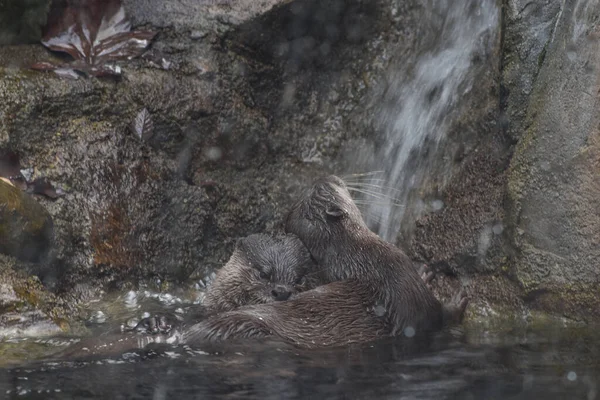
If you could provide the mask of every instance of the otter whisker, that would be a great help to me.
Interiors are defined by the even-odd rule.
[[[346,186],[348,187],[359,188],[363,188],[368,187],[366,188],[382,189],[386,189],[394,192],[401,193],[403,192],[400,189],[394,188],[390,186],[386,186],[374,184],[364,183],[360,183],[358,184],[351,184]]]
[[[367,197],[365,198],[359,198],[357,199],[353,198],[353,200],[356,204],[373,205],[379,204],[380,205],[387,205],[404,206],[406,205],[400,202],[395,198],[391,197],[382,197],[384,198],[379,197],[379,198],[375,197],[374,199]]]
[[[347,178],[353,177],[370,176],[386,172],[382,170],[378,170],[380,171],[375,171],[363,173],[350,174],[348,175],[342,176],[342,180],[346,181]]]
[[[353,187],[348,187],[348,190],[364,194],[368,196],[371,196],[377,199],[382,200],[391,200],[392,202],[396,199],[395,198],[389,195],[378,193],[368,189],[361,189]]]
[[[406,205],[396,200],[391,198],[377,199],[373,200],[368,198],[364,198],[362,199],[353,199],[356,204],[369,205],[389,205],[400,206],[404,206]]]
[[[363,177],[365,178],[353,178],[345,180],[343,181],[347,184],[351,184],[370,183],[378,183],[376,182],[383,183],[387,183],[389,180],[385,178],[367,177]]]
[[[389,179],[383,178],[371,177],[357,177],[355,178],[350,178],[344,179],[345,184],[346,183],[359,182],[385,182]]]
[[[381,224],[383,221],[383,216],[370,211],[367,211],[365,216],[365,213],[362,209],[361,211],[362,216],[363,214],[363,219],[366,215],[367,216],[373,221],[377,224]]]
[[[367,189],[361,189],[354,187],[347,186],[348,190],[372,196],[376,198],[381,199],[385,198],[386,196],[380,193],[375,192]]]
[[[402,207],[406,207],[404,204],[395,202],[376,202],[368,201],[354,200],[355,204],[360,205],[378,205],[385,206]]]

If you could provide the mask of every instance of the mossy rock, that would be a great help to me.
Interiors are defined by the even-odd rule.
[[[24,261],[37,262],[44,260],[52,246],[53,238],[53,224],[50,216],[43,206],[38,203],[33,197],[3,180],[0,180],[0,252],[17,258]]]

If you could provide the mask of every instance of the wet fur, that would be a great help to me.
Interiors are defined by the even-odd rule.
[[[286,230],[298,236],[324,271],[324,286],[299,294],[289,301],[243,307],[212,317],[187,329],[183,335],[184,342],[192,343],[207,340],[222,340],[277,335],[285,340],[307,348],[345,345],[351,343],[371,341],[381,337],[400,334],[409,326],[417,334],[441,329],[444,320],[442,306],[428,289],[409,259],[401,250],[383,240],[369,230],[342,180],[333,175],[317,182],[292,209],[287,218]]]
[[[180,325],[174,317],[155,316],[143,319],[134,330],[143,333],[149,333],[153,335],[141,335],[130,332],[83,339],[56,354],[57,359],[74,359],[116,355],[128,350],[141,348],[150,343],[177,342],[179,331],[188,332],[187,326],[221,312],[225,312],[224,317],[230,311],[246,305],[277,302],[271,292],[276,288],[291,292],[292,298],[299,293],[316,287],[324,281],[320,271],[311,258],[310,254],[300,240],[292,234],[280,235],[275,237],[264,234],[254,234],[238,240],[232,255],[226,265],[217,272],[215,279],[206,291],[203,305],[193,310],[191,315]],[[240,320],[235,325],[236,337],[251,337],[249,325]],[[175,331],[168,334],[171,330],[171,323],[177,325]],[[223,332],[222,337],[233,336]],[[223,321],[222,327],[229,326]]]
[[[386,326],[383,320],[370,312],[361,298],[370,295],[365,287],[356,281],[346,281],[333,283],[299,294],[291,300],[263,305],[254,305],[242,307],[236,310],[217,315],[199,323],[183,333],[183,342],[188,343],[201,343],[205,341],[225,341],[229,339],[248,338],[257,338],[275,335],[301,347],[310,348],[337,346],[353,343],[371,341],[386,334]],[[353,296],[347,295],[352,290]]]
[[[323,279],[319,274],[309,252],[297,237],[290,234],[273,237],[263,234],[254,234],[238,240],[232,255],[226,265],[219,269],[214,280],[205,293],[203,305],[207,312],[213,313],[233,310],[248,304],[262,304],[274,301],[272,294],[273,290],[285,290],[290,292],[293,296],[299,292],[309,290],[321,284]],[[261,271],[266,277],[261,278]]]

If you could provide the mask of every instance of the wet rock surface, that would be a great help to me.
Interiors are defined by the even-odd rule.
[[[45,24],[50,3],[50,0],[4,0],[0,2],[0,45],[27,43],[33,43],[40,40],[42,33],[42,29]]]
[[[40,273],[38,265],[17,260],[10,256],[0,255],[0,338],[23,337],[36,337],[60,334],[71,329],[75,332],[82,330],[73,319],[79,313],[74,306],[68,299],[59,297],[49,292],[35,275]],[[68,321],[73,321],[72,327]]]
[[[516,251],[511,262],[518,282],[523,286],[530,301],[542,310],[562,313],[574,318],[593,319],[598,317],[600,299],[598,294],[600,251],[598,244],[600,237],[600,210],[596,199],[600,196],[598,161],[598,112],[600,105],[597,94],[600,87],[598,69],[600,45],[597,20],[600,15],[600,7],[597,2],[575,2],[563,6],[557,20],[552,42],[548,43],[545,61],[541,68],[527,107],[527,125],[518,144],[512,161],[508,179],[510,241]]]
[[[53,245],[53,224],[49,213],[33,197],[7,181],[0,179],[0,253],[11,255],[23,261],[40,262],[47,262]]]
[[[502,95],[501,99],[504,113],[502,118],[510,138],[515,142],[521,138],[526,122],[526,108],[522,106],[528,103],[531,94],[548,51],[548,47],[555,38],[555,33],[562,11],[561,1],[552,1],[532,2],[517,0],[503,0],[505,23],[502,62]]]
[[[594,198],[598,196],[596,158],[598,96],[589,95],[598,91],[597,56],[598,4],[585,2],[562,3],[557,1],[539,3],[506,1],[504,5],[504,19],[498,113],[492,117],[493,123],[483,128],[490,132],[460,164],[459,170],[440,194],[444,207],[417,220],[410,251],[413,256],[430,262],[436,268],[457,276],[474,298],[469,311],[473,321],[482,321],[507,312],[517,319],[509,324],[531,320],[535,310],[575,320],[591,321],[597,318],[599,294],[595,288],[598,284],[598,209]]]

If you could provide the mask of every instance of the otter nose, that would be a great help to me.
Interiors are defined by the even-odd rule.
[[[277,286],[275,287],[274,287],[271,293],[275,301],[284,301],[288,299],[291,295],[291,292],[284,286]]]

